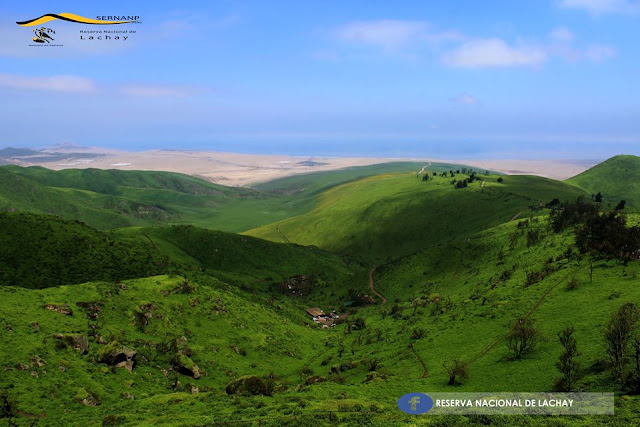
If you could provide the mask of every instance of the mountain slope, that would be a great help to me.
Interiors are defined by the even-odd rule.
[[[121,241],[106,233],[100,232],[81,223],[63,220],[55,217],[23,213],[0,213],[0,286],[19,286],[29,288],[42,288],[81,283],[93,280],[113,281],[147,276],[164,273],[170,270],[171,263],[168,257],[150,249],[141,241]]]
[[[612,262],[597,262],[592,283],[587,271],[588,262],[576,255],[564,256],[573,238],[572,233],[550,234],[543,217],[521,224],[516,220],[469,237],[428,249],[378,269],[374,276],[378,290],[389,297],[389,304],[364,307],[350,316],[366,320],[360,329],[348,329],[346,323],[326,330],[311,325],[295,302],[281,299],[271,306],[252,294],[211,279],[206,286],[177,277],[160,276],[114,283],[91,283],[38,290],[0,287],[0,340],[1,389],[6,390],[22,413],[40,415],[43,422],[88,425],[101,423],[206,425],[233,421],[275,426],[330,425],[328,411],[339,411],[332,422],[348,425],[404,425],[416,421],[396,409],[396,398],[414,390],[465,392],[553,390],[559,373],[554,365],[563,350],[555,335],[567,325],[574,325],[584,376],[577,384],[580,391],[617,391],[604,360],[604,331],[611,315],[625,302],[640,300],[640,290],[635,284],[640,265],[635,261],[626,266]],[[522,316],[533,318],[542,338],[530,354],[516,361],[510,354],[504,337]],[[563,417],[565,425],[635,425],[640,400],[632,395],[617,399],[615,417]],[[245,375],[256,375],[274,382],[273,396],[226,394],[226,384]],[[132,373],[99,361],[99,357],[114,339],[138,353]],[[465,362],[469,376],[451,387],[443,362],[457,359]],[[504,424],[504,417],[482,416],[477,424],[473,418],[449,419],[450,425]],[[180,351],[199,367],[199,378],[188,375],[175,364]],[[86,355],[65,344],[64,337],[79,334],[88,337]],[[509,425],[548,425],[549,417],[508,417]],[[70,317],[44,308],[46,304],[66,304],[75,311]],[[527,272],[547,269],[547,276],[526,285]],[[100,405],[88,408],[80,401],[88,397],[99,399]],[[541,233],[538,241],[529,245],[526,235],[532,230]],[[567,286],[575,278],[576,287]]]
[[[481,176],[466,188],[456,189],[451,183],[452,177],[432,177],[426,182],[416,178],[415,173],[408,173],[379,175],[358,180],[335,187],[321,194],[319,204],[310,212],[248,231],[246,234],[275,241],[288,241],[306,245],[314,245],[330,251],[377,258],[383,260],[405,256],[425,247],[482,230],[509,220],[518,214],[526,216],[531,208],[536,209],[555,198],[563,200],[573,199],[584,194],[582,190],[564,183],[534,176],[505,176],[500,183],[496,175]],[[462,180],[469,175],[458,174],[455,179]],[[486,181],[486,186],[482,187],[482,181]]]
[[[628,207],[640,209],[640,157],[629,155],[619,155],[609,159],[566,181],[567,182],[583,189],[590,194],[602,193],[605,202],[611,203],[611,207],[615,207],[620,200],[625,200]]]

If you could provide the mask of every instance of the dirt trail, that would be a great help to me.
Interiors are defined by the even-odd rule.
[[[280,229],[279,225],[277,225],[276,228],[277,231],[286,243],[290,244],[291,243],[288,239]]]
[[[537,310],[549,294],[561,284],[565,283],[570,278],[575,277],[576,273],[584,269],[587,266],[583,266],[578,269],[567,274],[559,281],[545,290],[539,298],[534,306],[526,313],[521,317],[524,319],[531,317],[533,313]],[[507,333],[502,335],[487,346],[477,355],[471,359],[466,364],[468,365],[476,361],[481,358],[494,348],[508,336],[510,332],[516,328],[517,322]]]
[[[378,266],[374,266],[369,272],[369,276],[370,286],[371,291],[376,295],[382,300],[382,305],[384,305],[387,303],[387,299],[382,295],[375,290],[374,285],[374,280],[373,275],[377,267]]]
[[[422,359],[419,355],[415,350],[413,346],[413,343],[410,343],[408,347],[413,354],[414,355],[421,366],[421,374],[419,378],[422,379],[427,377],[427,370],[425,365]]]

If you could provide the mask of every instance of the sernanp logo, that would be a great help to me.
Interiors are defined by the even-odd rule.
[[[426,394],[422,393],[415,392],[413,393],[409,393],[402,396],[398,399],[397,404],[398,408],[402,411],[408,414],[419,415],[428,412],[432,408],[434,403],[432,398]]]

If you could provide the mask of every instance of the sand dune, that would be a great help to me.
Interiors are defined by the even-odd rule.
[[[360,166],[395,161],[439,161],[435,159],[419,158],[342,157],[312,157],[277,155],[262,155],[201,151],[155,150],[140,152],[131,152],[108,149],[72,147],[57,149],[57,153],[69,152],[69,157],[62,162],[40,162],[23,158],[19,163],[25,165],[37,165],[56,170],[72,168],[86,168],[171,171],[200,176],[213,182],[229,186],[245,186],[297,174],[331,170],[354,166]],[[465,164],[495,170],[509,174],[533,174],[558,179],[566,179],[587,169],[593,163],[587,162],[552,160],[449,160],[440,161]],[[95,158],[74,158],[74,153],[96,154]]]

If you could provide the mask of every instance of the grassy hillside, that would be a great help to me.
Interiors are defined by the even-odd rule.
[[[331,302],[338,305],[347,299],[345,293],[350,289],[364,286],[367,282],[367,272],[370,266],[355,258],[333,254],[317,248],[271,242],[256,238],[190,226],[167,226],[140,229],[132,228],[118,230],[113,234],[120,238],[138,240],[143,235],[162,255],[189,265],[195,265],[204,273],[250,291],[261,291],[271,295],[282,294],[282,283],[293,276],[305,276],[309,278],[310,289],[305,289],[303,302],[311,298],[315,301]]]
[[[560,182],[534,176],[514,176],[502,177],[503,182],[496,182],[501,177],[494,175],[482,176],[466,188],[457,189],[450,183],[454,178],[436,176],[425,182],[416,177],[416,173],[392,173],[365,178],[335,187],[321,194],[317,206],[310,212],[248,231],[247,234],[275,241],[288,241],[306,245],[314,245],[334,252],[354,254],[385,260],[410,254],[428,246],[486,229],[512,219],[515,215],[525,215],[532,207],[536,209],[555,198],[563,200],[574,199],[585,192],[572,186]],[[469,175],[458,174],[455,179],[460,180]],[[486,186],[482,188],[482,181],[486,181]]]
[[[83,169],[73,169],[54,171],[40,167],[0,166],[0,210],[18,210],[44,214],[55,214],[67,219],[80,220],[93,227],[103,230],[119,227],[156,225],[169,223],[194,225],[206,228],[235,232],[243,231],[307,212],[316,205],[318,196],[322,191],[344,182],[389,171],[419,170],[422,166],[416,163],[389,163],[292,177],[257,186],[253,189],[226,187],[187,175],[166,172]],[[444,170],[447,165],[434,165],[435,169]]]
[[[542,217],[519,225],[516,220],[473,236],[426,250],[378,269],[374,276],[378,290],[389,298],[388,304],[364,307],[351,316],[367,321],[363,328],[348,330],[346,324],[327,330],[311,327],[295,304],[282,299],[272,306],[246,292],[211,278],[205,286],[181,278],[164,276],[114,283],[93,283],[40,290],[0,287],[0,308],[3,374],[0,385],[23,413],[41,416],[43,421],[77,426],[111,421],[128,425],[198,425],[239,420],[262,420],[261,425],[330,425],[328,411],[346,411],[335,415],[345,425],[401,425],[417,422],[394,407],[397,397],[410,391],[514,391],[553,390],[558,373],[554,364],[562,350],[555,334],[567,325],[574,325],[584,374],[577,387],[584,391],[618,390],[607,371],[603,337],[608,318],[626,301],[640,301],[640,289],[636,285],[640,266],[637,261],[626,266],[603,262],[597,263],[593,282],[589,282],[585,258],[563,255],[573,238],[571,233],[551,234]],[[532,353],[513,361],[503,338],[522,316],[533,318],[542,338]],[[637,421],[640,402],[635,396],[617,400],[616,417],[561,418],[563,425],[630,425]],[[273,383],[273,395],[235,397],[225,393],[226,384],[245,375],[257,375]],[[421,418],[442,425],[516,424],[547,425],[548,418],[491,417]],[[98,362],[113,340],[138,352],[132,373]],[[457,358],[467,363],[469,378],[451,387],[442,363]],[[80,334],[88,337],[87,355],[66,345],[66,335]],[[199,378],[180,372],[180,353],[198,366]],[[70,317],[44,308],[46,304],[68,305],[75,312]],[[544,279],[525,285],[527,272],[547,269]],[[541,233],[536,243],[527,244],[527,233],[533,229]],[[578,284],[571,289],[567,286],[574,278]],[[97,400],[102,404],[87,408]]]
[[[620,155],[611,158],[566,181],[583,189],[590,194],[594,194],[601,193],[605,202],[610,208],[614,208],[621,200],[626,200],[628,208],[640,209],[640,157],[629,155]]]
[[[100,232],[81,223],[63,220],[55,217],[22,213],[0,213],[0,286],[19,286],[29,288],[41,288],[80,283],[92,280],[117,280],[149,276],[168,271],[172,267],[169,258],[151,249],[141,241],[123,242],[106,233]]]

